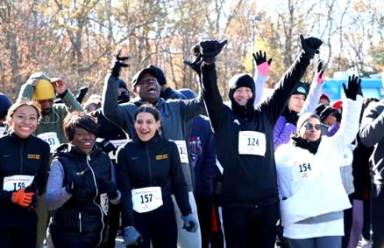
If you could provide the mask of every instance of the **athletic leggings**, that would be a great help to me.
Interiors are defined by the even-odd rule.
[[[154,248],[177,248],[177,228],[173,204],[172,200],[169,198],[164,200],[163,205],[157,209],[146,213],[138,213],[134,212],[135,227],[142,236],[144,241],[142,245],[137,247],[144,248],[151,248],[151,242]]]
[[[341,246],[341,236],[327,236],[323,237],[314,238],[302,239],[291,239],[287,238],[290,247],[293,248],[340,248]]]

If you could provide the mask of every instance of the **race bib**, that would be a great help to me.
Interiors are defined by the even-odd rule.
[[[189,163],[188,154],[186,143],[184,140],[175,140],[174,142],[176,143],[179,153],[180,159],[182,163]]]
[[[14,175],[12,176],[4,177],[3,182],[3,190],[8,191],[17,191],[21,189],[23,189],[27,187],[33,182],[34,176],[24,175]]]
[[[48,143],[50,147],[50,152],[53,153],[60,144],[58,137],[56,132],[46,132],[48,133],[43,133],[38,135],[38,137]]]
[[[100,194],[100,205],[104,214],[107,215],[108,215],[109,209],[109,200],[107,194],[108,193],[104,193]]]
[[[131,190],[132,196],[132,198],[133,210],[139,213],[149,212],[158,208],[163,205],[161,189],[160,187],[147,187],[143,188],[135,189]]]
[[[238,148],[239,154],[244,155],[255,155],[264,156],[266,151],[266,138],[264,133],[257,132],[255,131],[240,131],[239,133]]]
[[[109,142],[113,145],[114,145],[115,148],[118,148],[123,146],[129,142],[129,139],[120,139],[116,140],[109,140]]]

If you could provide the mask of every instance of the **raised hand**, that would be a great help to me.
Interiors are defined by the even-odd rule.
[[[216,56],[220,53],[223,47],[227,44],[227,40],[220,42],[216,40],[206,40],[208,41],[204,41],[200,42],[199,47],[200,45],[200,53],[204,62],[207,63],[214,63],[215,61]]]
[[[353,75],[348,77],[348,89],[344,83],[343,82],[343,87],[346,97],[352,100],[356,100],[356,96],[359,95],[363,96],[362,91],[361,84],[361,80],[358,76]]]
[[[319,53],[319,49],[323,42],[319,39],[315,37],[304,38],[303,35],[300,35],[301,46],[307,56],[308,55],[311,59],[317,52],[317,54]]]
[[[121,50],[119,50],[119,51],[115,58],[115,61],[112,68],[111,69],[111,75],[117,78],[119,78],[121,69],[122,67],[126,67],[130,66],[125,62],[130,58],[127,56],[126,57],[120,56],[121,52]]]
[[[202,57],[200,53],[200,49],[199,45],[195,45],[192,50],[193,50],[193,55],[194,53],[195,58],[193,62],[185,60],[182,62],[194,70],[199,76],[201,71],[200,67],[202,63]]]
[[[257,66],[258,66],[266,62],[268,63],[269,67],[271,65],[272,59],[271,57],[268,61],[267,60],[267,56],[265,51],[260,50],[257,52],[252,54]]]

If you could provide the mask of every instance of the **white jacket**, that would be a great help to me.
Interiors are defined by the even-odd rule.
[[[276,150],[275,154],[280,200],[281,219],[284,230],[284,236],[291,238],[306,238],[336,235],[338,236],[343,235],[343,223],[342,218],[331,221],[312,224],[300,224],[299,222],[310,218],[340,211],[351,207],[348,197],[343,186],[340,174],[340,167],[343,163],[343,158],[345,151],[354,139],[358,131],[359,125],[359,119],[363,100],[361,96],[358,96],[356,102],[346,98],[340,128],[336,134],[332,137],[323,136],[316,154],[312,154],[307,150],[293,145],[292,142],[281,146]]]

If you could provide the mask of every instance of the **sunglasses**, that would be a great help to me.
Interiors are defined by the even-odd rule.
[[[315,124],[307,123],[303,126],[305,127],[307,131],[314,130],[312,129],[320,130],[321,128],[321,124]]]

